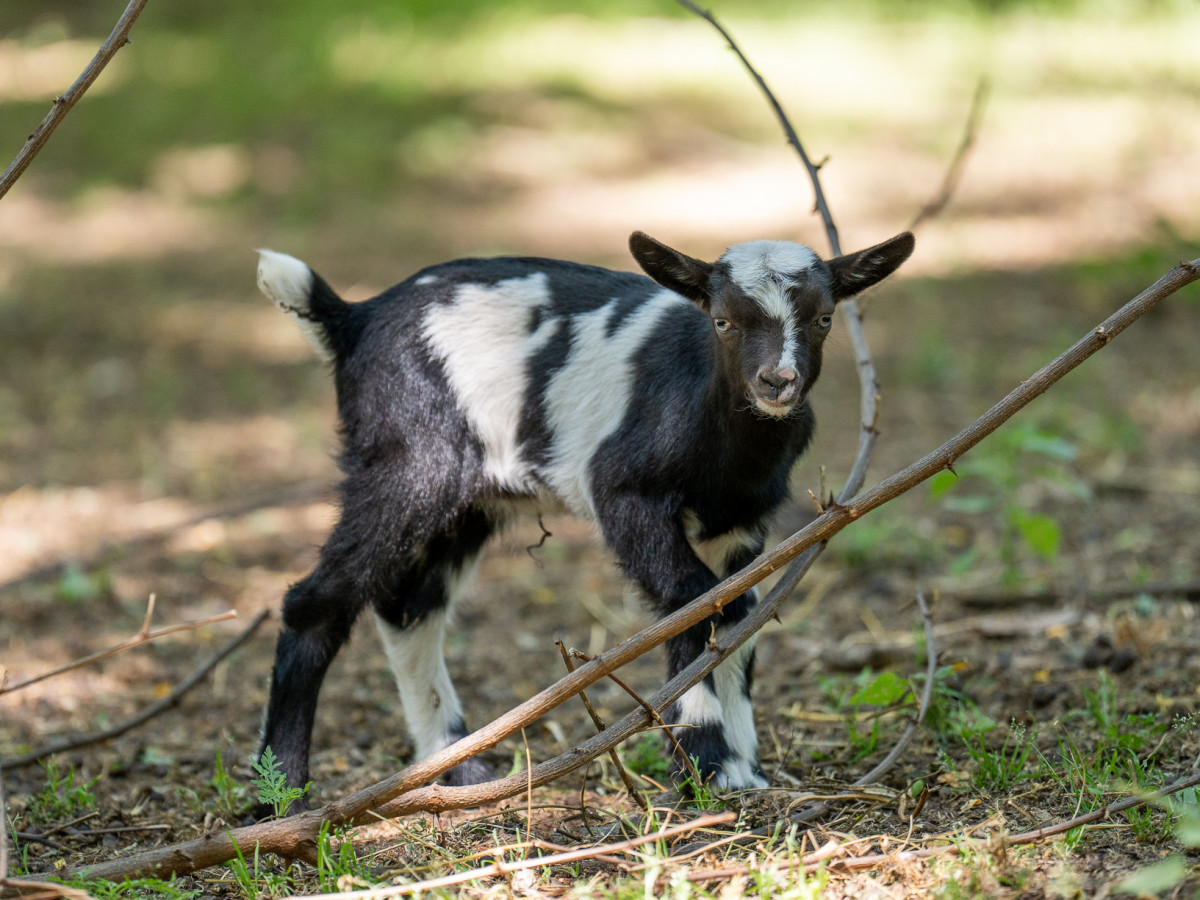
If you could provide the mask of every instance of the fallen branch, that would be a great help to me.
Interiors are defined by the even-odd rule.
[[[233,610],[214,616],[150,631],[149,626],[155,606],[155,594],[150,594],[143,624],[137,633],[114,646],[66,664],[57,668],[9,685],[0,680],[0,695],[17,691],[31,685],[75,669],[84,667],[103,660],[164,636],[182,631],[195,629],[237,617],[237,613]]]
[[[269,610],[263,610],[234,638],[204,663],[198,667],[166,696],[152,704],[133,716],[103,731],[42,746],[22,756],[11,759],[0,761],[0,769],[26,766],[51,755],[106,741],[121,735],[178,705],[183,696],[203,680],[216,665],[247,641],[269,616]],[[229,618],[227,614],[212,620],[217,621]],[[173,630],[180,631],[181,625]]]
[[[60,96],[55,98],[51,110],[30,136],[13,161],[0,177],[0,197],[4,196],[21,176],[48,140],[50,136],[70,110],[92,84],[118,51],[129,42],[128,35],[135,21],[148,0],[131,0],[111,33],[91,61],[72,85]]]

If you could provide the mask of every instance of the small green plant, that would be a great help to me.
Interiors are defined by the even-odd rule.
[[[320,892],[331,893],[344,889],[338,882],[347,877],[354,880],[356,886],[368,886],[374,883],[367,868],[358,858],[352,842],[344,837],[347,829],[333,829],[329,822],[324,822],[318,834],[317,847],[317,876]],[[335,838],[339,841],[335,849],[334,844]]]
[[[168,880],[150,877],[133,879],[128,878],[120,882],[115,882],[102,879],[75,878],[62,880],[63,885],[83,891],[95,900],[142,900],[153,897],[162,900],[193,900],[204,893],[198,889],[181,887],[175,878]]]
[[[856,675],[848,686],[843,678],[822,678],[819,682],[820,690],[843,717],[853,759],[857,760],[869,756],[879,747],[883,731],[882,719],[878,711],[901,702],[910,691],[910,684],[891,671],[876,673],[867,667]]]
[[[663,742],[656,734],[642,733],[625,744],[622,755],[623,762],[630,770],[660,783],[664,783],[669,775],[669,759],[663,751]]]
[[[61,772],[56,758],[52,756],[48,761],[41,764],[46,774],[45,784],[32,801],[28,813],[30,820],[36,823],[43,824],[72,816],[95,807],[96,802],[91,790],[99,779],[99,775],[85,784],[76,785],[76,772],[72,765],[65,774]]]
[[[702,810],[713,810],[721,807],[723,803],[719,796],[715,794],[707,781],[697,784],[697,777],[691,773],[699,771],[699,761],[698,757],[692,757],[692,766],[688,770],[688,774],[681,780],[680,789],[683,794],[691,797],[691,804],[694,808]]]
[[[995,793],[1007,791],[1019,780],[1029,777],[1025,770],[1034,749],[1034,732],[1013,721],[1002,745],[996,749],[989,748],[981,735],[964,736],[964,742],[968,752],[976,764],[972,780],[974,786],[982,792]]]
[[[221,813],[226,814],[232,819],[236,819],[249,810],[251,802],[247,786],[224,767],[220,749],[216,753],[214,774],[208,782],[217,794],[217,806]]]
[[[9,837],[8,841],[10,874],[20,876],[29,874],[28,854],[29,850],[28,845],[19,840],[15,822],[10,821],[3,824],[9,829]]]
[[[240,847],[234,840],[235,857],[226,862],[242,895],[248,900],[260,900],[264,896],[273,898],[280,897],[293,893],[294,889],[293,879],[285,873],[275,872],[263,866],[259,845],[256,841],[251,866]]]
[[[286,786],[286,777],[272,749],[268,746],[263,751],[259,758],[251,763],[258,776],[251,780],[258,792],[259,801],[272,807],[275,817],[280,818],[286,815],[291,805],[306,795],[312,784],[311,780],[302,788]]]
[[[944,666],[935,670],[933,689],[929,706],[925,715],[924,724],[942,740],[947,742],[958,740],[965,742],[988,733],[997,726],[996,721],[982,712],[976,703],[961,690],[951,684],[954,673],[954,666]],[[921,685],[926,676],[922,673],[913,676],[914,685]]]
[[[1019,500],[1019,491],[1025,484],[1038,481],[1051,483],[1082,499],[1091,499],[1091,493],[1086,483],[1072,473],[1067,465],[1079,454],[1074,443],[1050,431],[1024,422],[999,433],[976,454],[957,464],[957,474],[945,470],[930,480],[929,497],[942,500],[946,510],[968,514],[998,514],[1001,524],[999,554],[1004,570],[1004,581],[1010,585],[1019,581],[1022,551],[1029,551],[1045,561],[1057,560],[1062,540],[1061,528],[1052,516],[1030,512]],[[976,557],[969,550],[952,569],[962,571],[974,563]],[[961,485],[974,487],[973,494],[946,496]]]

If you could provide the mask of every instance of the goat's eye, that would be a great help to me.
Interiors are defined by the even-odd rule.
[[[830,328],[832,323],[832,315],[828,314],[818,317],[816,324],[821,328]]]
[[[727,319],[721,318],[714,318],[713,323],[715,328],[718,333],[723,334],[727,333],[732,327],[731,323]]]

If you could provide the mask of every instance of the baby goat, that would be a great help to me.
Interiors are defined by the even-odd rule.
[[[280,253],[260,251],[259,288],[295,320],[321,356],[333,364],[342,437],[341,515],[312,572],[287,591],[261,747],[271,746],[293,786],[306,784],[317,695],[328,667],[364,606],[373,608],[419,758],[438,751],[468,733],[441,651],[447,617],[489,537],[525,502],[561,505],[596,524],[622,567],[662,617],[709,590],[761,552],[769,516],[787,496],[789,470],[811,440],[815,419],[806,398],[819,374],[836,304],[890,275],[912,253],[914,238],[907,232],[860,252],[824,261],[804,245],[762,240],[733,246],[716,263],[701,262],[635,231],[629,249],[648,277],[563,261],[534,258],[463,259],[428,268],[365,303],[347,304],[304,263]],[[753,648],[749,641],[667,711],[683,749],[717,789],[764,787],[750,700]],[[667,642],[670,675],[699,655],[712,631],[741,620],[757,599],[750,591],[712,618]],[[452,784],[476,783],[491,776],[480,760],[469,760],[446,775]]]

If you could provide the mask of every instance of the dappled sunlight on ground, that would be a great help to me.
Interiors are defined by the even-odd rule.
[[[154,192],[99,188],[73,201],[63,202],[17,188],[0,205],[0,264],[18,254],[23,261],[47,264],[95,264],[109,261],[160,257],[171,252],[203,252],[215,243],[216,229],[209,215],[191,204]]]

